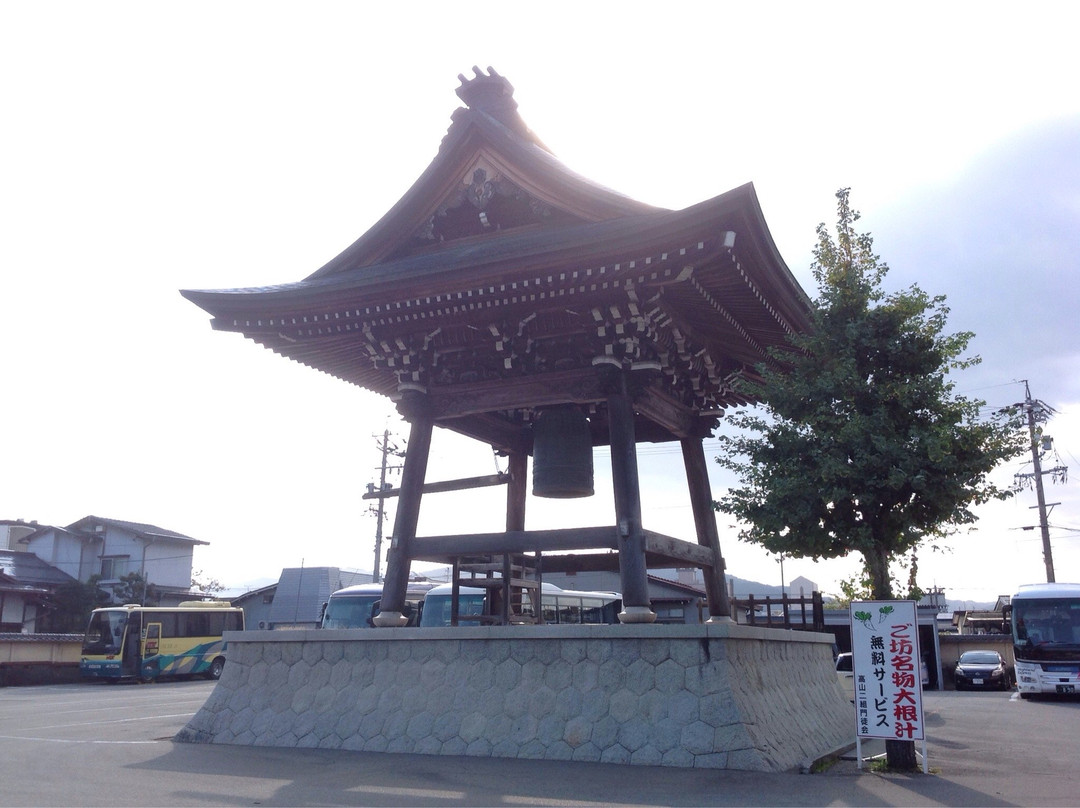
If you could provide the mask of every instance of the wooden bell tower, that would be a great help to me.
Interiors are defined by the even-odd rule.
[[[337,257],[302,281],[282,286],[182,293],[213,316],[214,329],[238,332],[285,356],[391,398],[411,425],[378,625],[400,625],[411,562],[421,560],[458,564],[466,557],[501,558],[509,581],[511,558],[550,571],[618,568],[626,622],[653,621],[647,588],[648,568],[693,566],[704,570],[711,619],[729,618],[724,571],[702,441],[712,434],[725,408],[751,403],[735,384],[809,325],[809,301],[775,249],[751,184],[679,211],[650,207],[591,182],[562,165],[521,120],[510,83],[494,71],[475,71],[456,91],[462,101],[432,163],[384,217]],[[508,456],[506,530],[502,533],[416,536],[432,432],[437,425],[481,441]],[[528,457],[534,456],[538,496],[586,495],[581,459],[601,445],[610,447],[616,519],[609,527],[527,531],[525,515]],[[636,448],[640,442],[672,442],[681,446],[696,528],[694,542],[665,536],[643,526]]]

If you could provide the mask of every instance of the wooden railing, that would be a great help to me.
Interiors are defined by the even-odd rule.
[[[746,600],[733,599],[730,603],[732,615],[737,623],[772,628],[805,630],[810,631],[824,631],[824,609],[820,592],[814,592],[807,598],[784,596],[779,597],[767,596],[760,598],[750,594]]]

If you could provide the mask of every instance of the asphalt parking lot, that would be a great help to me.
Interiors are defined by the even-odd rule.
[[[178,681],[141,685],[80,684],[0,689],[0,806],[436,805],[471,806],[828,805],[980,805],[1077,805],[1080,791],[1080,699],[1021,700],[1011,693],[928,692],[925,696],[930,774],[893,775],[858,769],[852,753],[818,774],[760,774],[558,762],[354,753],[328,750],[292,750],[174,743],[171,739],[205,700],[215,684],[203,681]],[[864,754],[882,751],[866,743]]]

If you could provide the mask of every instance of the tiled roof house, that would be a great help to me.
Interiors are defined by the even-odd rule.
[[[191,579],[194,547],[209,543],[155,525],[100,517],[90,515],[64,527],[42,525],[19,541],[26,550],[75,579],[86,582],[93,575],[100,575],[102,587],[116,586],[123,577],[133,572],[138,573],[161,594],[163,605],[190,598]]]

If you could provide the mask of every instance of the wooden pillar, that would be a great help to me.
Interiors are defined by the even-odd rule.
[[[410,546],[416,532],[433,428],[433,422],[426,408],[426,399],[420,394],[412,393],[399,404],[399,410],[410,422],[410,433],[404,461],[400,491],[391,544],[387,559],[387,571],[384,582],[380,612],[373,620],[377,627],[403,626],[409,621],[404,612],[411,562]]]
[[[528,456],[521,452],[511,452],[509,456],[509,464],[508,471],[510,478],[507,489],[506,531],[523,531],[525,527],[525,515],[527,488]]]
[[[705,587],[707,593],[710,621],[730,621],[730,607],[725,576],[725,564],[721,551],[713,506],[706,459],[701,439],[683,437],[681,444],[698,543],[709,548],[713,554],[713,566],[705,570]]]
[[[506,527],[507,532],[524,530],[527,490],[528,456],[521,452],[510,452],[509,457],[508,472],[510,479],[507,488]],[[509,583],[513,575],[511,568],[512,555],[506,554],[504,558],[504,577],[503,622],[509,625],[510,606],[513,593]],[[538,603],[533,606],[534,612],[540,611]],[[539,585],[534,597],[539,600]]]
[[[524,531],[527,492],[528,458],[527,453],[514,451],[509,454],[508,474],[510,478],[507,488],[506,532]],[[510,583],[511,579],[516,577],[512,569],[514,560],[522,564],[519,573],[520,577],[525,578],[525,558],[523,553],[519,558],[506,553],[504,557],[504,572],[503,624],[509,624],[511,606],[515,601],[515,593]],[[543,613],[540,604],[540,582],[538,577],[536,590],[529,593],[529,597],[537,602],[531,604],[535,616]],[[521,598],[520,607],[524,609],[525,589],[517,593]]]
[[[642,523],[639,476],[636,455],[636,442],[633,405],[629,394],[625,372],[619,372],[612,391],[607,398],[612,471],[616,517],[616,526],[623,609],[619,616],[622,623],[650,623],[656,621],[648,593],[647,569],[645,558],[645,539]]]

